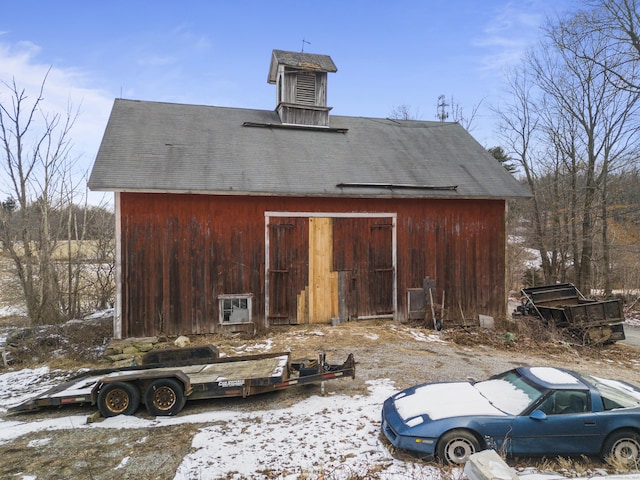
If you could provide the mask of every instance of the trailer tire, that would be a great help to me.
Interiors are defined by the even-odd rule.
[[[116,416],[121,414],[128,415],[134,414],[137,410],[140,404],[140,393],[136,386],[130,383],[122,382],[115,382],[103,385],[99,392],[97,402],[100,413],[106,418]]]
[[[144,398],[145,405],[150,415],[155,416],[170,416],[175,415],[181,411],[186,402],[186,397],[184,393],[184,388],[181,382],[171,378],[162,378],[153,381],[148,387],[145,393]]]

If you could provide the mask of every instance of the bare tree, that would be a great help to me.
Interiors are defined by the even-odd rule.
[[[418,109],[414,112],[411,106],[406,104],[402,104],[397,106],[394,105],[390,114],[389,115],[389,119],[404,120],[419,120],[420,117]]]
[[[15,209],[2,208],[0,222],[0,238],[14,265],[24,296],[28,315],[33,324],[55,323],[64,320],[66,316],[59,295],[60,287],[54,259],[62,226],[55,212],[62,211],[72,200],[69,179],[72,163],[70,156],[71,144],[68,136],[77,116],[69,107],[65,115],[57,114],[48,114],[43,110],[45,78],[35,99],[30,99],[23,89],[19,89],[15,81],[10,84],[2,82],[11,97],[10,101],[0,102],[0,143],[2,147],[2,165],[6,175],[6,184],[2,186],[15,201]]]
[[[563,280],[571,275],[578,287],[588,292],[598,277],[598,283],[607,292],[611,291],[609,225],[609,178],[638,148],[638,92],[621,88],[612,80],[609,66],[619,65],[623,62],[604,31],[592,28],[593,20],[586,12],[548,23],[545,37],[536,50],[529,52],[522,67],[510,78],[510,88],[513,101],[506,109],[498,110],[503,137],[518,160],[533,194],[532,223],[534,228],[533,243],[540,252],[545,281]],[[635,70],[627,70],[633,79]]]
[[[594,55],[587,51],[576,53],[584,60],[588,60],[596,63],[607,72],[609,79],[619,88],[636,92],[640,92],[640,79],[637,74],[630,74],[630,72],[635,71],[640,60],[640,14],[639,10],[640,4],[637,0],[592,0],[586,3],[592,7],[592,11],[583,13],[584,17],[589,17],[588,34],[597,34],[605,36],[608,40],[608,50],[615,55],[616,62],[605,61],[598,55]]]
[[[540,163],[535,147],[540,120],[535,95],[531,92],[534,87],[527,73],[524,63],[520,68],[513,68],[507,78],[508,85],[507,90],[511,98],[504,106],[494,108],[500,120],[500,135],[509,156],[516,161],[524,173],[525,180],[532,194],[531,221],[535,248],[540,254],[541,264],[545,281],[552,282],[555,277],[548,254],[550,250],[548,243],[549,238],[544,214],[545,210],[541,204],[541,195],[538,191],[540,172]]]
[[[610,77],[611,66],[621,64],[621,58],[602,31],[592,29],[592,17],[584,12],[573,17],[558,20],[547,28],[546,40],[536,54],[530,56],[530,62],[538,85],[551,105],[546,111],[556,118],[564,119],[563,125],[574,127],[557,132],[563,136],[556,142],[561,148],[561,152],[573,162],[574,188],[580,186],[582,191],[580,210],[576,212],[580,218],[579,257],[576,251],[574,255],[575,279],[580,288],[589,291],[593,282],[592,268],[596,261],[594,253],[594,237],[598,219],[602,222],[600,226],[604,233],[602,248],[607,252],[606,227],[607,212],[606,207],[606,181],[612,168],[637,142],[637,123],[632,120],[637,111],[640,91],[636,92],[618,88]],[[610,290],[608,275],[609,266],[604,258],[598,263],[604,275],[605,290]],[[550,131],[559,130],[552,128],[557,120],[546,121]],[[600,206],[601,218],[597,218],[598,201]]]
[[[481,102],[473,106],[470,115],[466,116],[462,107],[453,96],[448,102],[443,94],[438,97],[436,118],[442,122],[449,120],[453,122],[459,122],[467,131],[471,132],[474,127],[474,122],[481,104]],[[406,104],[402,104],[393,106],[388,118],[400,120],[420,120],[420,113],[418,109],[414,111],[410,105]]]
[[[92,239],[91,243],[92,269],[88,273],[85,284],[88,286],[91,306],[96,309],[101,310],[112,307],[115,296],[115,238],[114,231],[115,225],[113,212],[102,206],[87,208],[87,225],[91,226],[92,231],[86,233]]]

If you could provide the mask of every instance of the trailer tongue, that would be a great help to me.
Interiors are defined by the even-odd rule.
[[[174,415],[181,411],[187,400],[233,397],[244,397],[283,389],[294,386],[347,377],[355,378],[355,361],[352,353],[343,364],[333,365],[326,362],[324,353],[319,354],[319,358],[291,361],[289,352],[218,358],[215,346],[173,350],[147,357],[154,363],[137,366],[89,371],[81,373],[41,394],[9,409],[10,413],[36,410],[42,407],[76,404],[97,404],[102,416],[109,417],[121,414],[134,414],[142,402],[150,414],[156,416]],[[209,347],[210,355],[202,349]]]

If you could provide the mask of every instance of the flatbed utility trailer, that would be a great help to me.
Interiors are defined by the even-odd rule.
[[[610,343],[625,339],[623,324],[625,320],[623,310],[622,299],[612,299],[600,301],[588,299],[571,283],[557,284],[525,288],[521,290],[523,295],[517,313],[524,315],[530,315],[539,317],[551,325],[564,329],[568,329],[580,334],[586,343]]]
[[[31,411],[44,407],[83,404],[97,405],[103,417],[134,414],[142,402],[150,414],[156,416],[174,415],[181,411],[187,400],[233,397],[244,397],[284,389],[292,386],[323,382],[327,380],[349,377],[355,378],[355,361],[352,353],[342,365],[327,364],[323,352],[317,358],[291,362],[289,352],[218,358],[217,349],[212,346],[167,350],[159,350],[160,354],[146,355],[156,363],[145,364],[145,358],[140,366],[94,370],[83,372],[39,395],[9,409],[9,413]]]

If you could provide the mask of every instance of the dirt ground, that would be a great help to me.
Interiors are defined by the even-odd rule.
[[[521,319],[517,322],[506,321],[490,331],[472,327],[456,327],[438,332],[419,324],[408,325],[385,321],[350,322],[337,325],[292,326],[275,329],[263,336],[223,335],[191,338],[193,344],[212,343],[226,356],[290,350],[292,358],[313,358],[323,350],[331,363],[341,363],[353,352],[357,363],[356,378],[327,382],[326,391],[350,396],[367,394],[366,381],[389,378],[400,389],[422,382],[459,380],[469,377],[480,379],[520,365],[544,365],[569,367],[578,372],[617,378],[640,384],[640,352],[626,345],[583,346],[568,338],[540,327],[538,323]],[[0,447],[0,478],[14,478],[19,473],[43,479],[85,478],[98,480],[112,478],[115,467],[121,479],[172,479],[178,466],[191,447],[192,438],[201,425],[186,424],[154,428],[153,435],[145,429],[72,429],[54,432],[36,431]],[[109,339],[104,337],[110,326],[107,318],[106,322],[87,326],[80,323],[66,329],[58,328],[55,335],[47,334],[26,336],[22,341],[14,340],[14,369],[33,367],[47,363],[53,368],[71,370],[81,367],[104,367],[100,354]],[[318,394],[319,386],[311,385],[244,399],[228,399],[189,402],[181,414],[187,415],[231,405],[246,411],[291,405],[311,394]],[[69,406],[62,409],[50,409],[3,419],[30,422],[42,419],[91,414],[96,408]],[[32,456],[33,444],[38,446],[38,457]],[[130,458],[126,465],[118,466],[124,456]],[[141,410],[136,415],[146,417],[147,413]],[[77,349],[80,338],[84,349]]]

